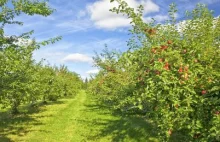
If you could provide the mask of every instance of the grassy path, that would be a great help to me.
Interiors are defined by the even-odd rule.
[[[57,111],[56,115],[53,117],[48,121],[41,127],[40,126],[40,130],[34,133],[30,134],[30,138],[26,141],[34,142],[33,141],[39,142],[37,141],[43,142],[41,141],[54,142],[69,142],[73,140],[76,135],[77,131],[79,126],[76,120],[81,117],[81,110],[83,110],[85,101],[86,99],[86,94],[83,92],[79,93],[74,99],[72,99],[65,104],[64,104],[62,108],[55,107],[54,110]]]
[[[152,129],[153,127],[142,118],[137,116],[123,117],[119,115],[113,114],[113,112],[105,106],[101,105],[91,96],[89,96],[83,91],[73,98],[63,99],[55,103],[50,104],[40,107],[39,110],[30,110],[27,112],[10,120],[5,117],[0,117],[0,142],[5,142],[9,141],[18,142],[22,141],[27,142],[109,142],[113,141],[118,142],[123,141],[128,142],[155,141],[155,139],[149,136],[153,136]]]

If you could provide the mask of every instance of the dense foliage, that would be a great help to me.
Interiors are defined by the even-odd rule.
[[[112,104],[115,108],[119,109],[123,112],[127,112],[136,114],[141,113],[147,116],[158,128],[157,132],[162,141],[168,141],[171,136],[181,132],[185,137],[186,141],[219,141],[220,139],[220,43],[220,18],[213,17],[213,13],[208,10],[205,5],[200,4],[191,12],[186,12],[186,19],[182,22],[177,22],[175,18],[177,10],[174,4],[170,4],[170,20],[163,24],[159,24],[154,21],[151,23],[145,23],[142,18],[143,7],[141,5],[137,11],[129,7],[125,1],[119,0],[112,0],[112,3],[116,1],[120,4],[118,8],[113,8],[112,11],[118,13],[122,13],[128,16],[132,22],[132,28],[130,32],[134,36],[128,41],[129,50],[122,54],[106,51],[94,58],[96,65],[100,68],[100,72],[89,82],[89,92],[97,96],[104,101]]]
[[[54,101],[63,96],[74,95],[81,88],[82,82],[79,76],[75,73],[71,72],[64,66],[58,67],[54,67],[47,65],[43,65],[43,62],[38,63],[32,59],[32,55],[35,50],[39,49],[41,45],[45,45],[56,41],[60,39],[59,37],[45,41],[37,44],[34,40],[30,39],[30,35],[34,32],[33,31],[16,36],[6,36],[4,32],[4,27],[9,24],[15,24],[22,25],[22,22],[12,20],[17,16],[21,14],[33,15],[36,14],[46,16],[50,15],[54,11],[48,7],[45,1],[19,0],[0,0],[0,67],[0,106],[3,108],[7,107],[11,107],[12,113],[18,113],[18,106],[21,104],[32,103],[32,104],[39,100],[47,101],[48,100]]]

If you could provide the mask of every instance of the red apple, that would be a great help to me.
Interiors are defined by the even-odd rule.
[[[218,115],[220,114],[220,111],[216,111],[215,114]]]
[[[168,39],[167,44],[172,44],[172,42],[173,41],[169,40]]]
[[[184,69],[185,72],[188,72],[188,66],[185,66]]]
[[[157,48],[153,48],[152,47],[151,52],[155,54],[157,52],[156,49]]]
[[[160,75],[160,71],[156,70],[155,73],[158,75]]]
[[[161,58],[158,59],[159,62],[163,62],[163,59]]]
[[[202,90],[201,94],[202,92],[202,95],[204,95],[208,92],[206,90]]]
[[[184,72],[183,71],[182,67],[180,67],[178,71],[180,73]]]
[[[165,70],[169,70],[169,64],[170,63],[166,62],[164,68]]]
[[[152,35],[156,34],[156,30],[154,29],[149,29],[148,32],[148,34]]]
[[[168,48],[168,46],[166,45],[161,45],[161,50],[164,50]]]

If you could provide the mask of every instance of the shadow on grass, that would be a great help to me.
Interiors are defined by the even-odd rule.
[[[65,102],[61,100],[56,100],[58,101],[48,101],[44,102],[43,100],[43,102],[39,102],[37,105],[38,107],[46,105],[50,105],[59,104],[63,104]]]
[[[118,120],[108,120],[104,123],[105,127],[99,134],[98,136],[102,137],[105,136],[112,135],[112,141],[116,141],[118,142],[128,140],[139,141],[137,142],[144,141],[155,141],[155,137],[154,130],[153,132],[154,127],[153,125],[142,118],[140,117],[131,116],[127,117],[124,117]],[[97,125],[103,125],[102,123],[98,123],[98,122],[94,124]]]
[[[12,142],[9,138],[2,136],[0,136],[0,142]]]
[[[86,122],[82,122],[80,123],[85,123],[91,125],[92,127],[96,127],[100,128],[98,134],[89,137],[88,139],[91,140],[95,140],[98,138],[107,137],[111,137],[111,141],[115,142],[128,141],[135,141],[140,142],[144,141],[153,142],[157,141],[155,130],[156,132],[156,127],[142,116],[134,115],[123,115],[119,112],[111,110],[111,107],[107,105],[103,104],[100,104],[96,102],[88,105],[86,105],[86,110],[83,111],[97,111],[97,112],[100,117],[100,118],[93,119],[87,120],[80,120],[83,121],[88,121]],[[109,118],[104,116],[111,115]]]
[[[23,136],[27,134],[29,132],[28,129],[31,126],[26,124],[32,123],[30,124],[32,125],[40,125],[42,124],[38,122],[33,118],[29,116],[29,113],[22,113],[22,112],[16,115],[12,115],[8,112],[1,112],[0,115],[0,141],[3,142],[13,141],[9,138],[9,135],[12,135]],[[38,111],[34,112],[37,113],[37,112]]]
[[[100,116],[100,118],[96,119],[91,119],[90,122],[83,122],[86,123],[90,123],[92,127],[96,126],[97,127],[102,127],[101,131],[99,131],[98,135],[91,136],[89,139],[91,140],[95,140],[98,138],[111,136],[111,141],[116,142],[129,141],[146,142],[154,142],[159,141],[157,133],[158,131],[157,126],[153,123],[149,121],[142,115],[123,114],[119,111],[117,111],[113,110],[111,106],[109,104],[101,103],[96,101],[91,102],[89,105],[86,105],[86,110],[84,111],[96,111]],[[168,141],[171,142],[185,142],[190,136],[182,130],[174,132],[173,133]],[[112,118],[107,119],[103,119],[102,116],[105,115],[112,115],[116,118],[118,119],[110,119]]]
[[[60,101],[56,101],[58,102],[49,102],[45,104],[43,103],[39,103],[35,106],[31,106],[29,105],[20,107],[19,112],[19,114],[13,115],[10,112],[10,110],[6,111],[0,112],[0,142],[12,142],[13,140],[8,137],[15,135],[13,136],[21,137],[26,135],[30,132],[35,130],[30,130],[30,128],[39,125],[43,125],[43,123],[39,122],[37,119],[41,117],[49,117],[48,115],[46,116],[32,116],[32,114],[37,114],[46,110],[44,107],[44,106],[56,104],[61,104],[64,102]]]

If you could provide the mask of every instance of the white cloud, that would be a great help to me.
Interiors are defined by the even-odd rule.
[[[129,19],[121,14],[118,14],[110,12],[109,9],[119,6],[117,2],[110,3],[109,0],[101,0],[94,2],[94,3],[87,6],[87,11],[90,16],[91,19],[94,23],[96,27],[100,28],[109,29],[113,29],[123,27],[128,27],[130,24],[130,19]],[[135,0],[127,0],[126,2],[128,3],[129,7],[132,7],[136,9],[139,5],[143,5],[145,9],[144,10],[144,15],[155,12],[159,12],[159,6],[155,4],[152,0],[141,0],[139,1]]]
[[[60,65],[58,64],[63,64],[63,63],[62,59],[67,56],[70,52],[69,50],[73,48],[70,47],[74,47],[74,44],[69,42],[64,41],[60,41],[58,42],[54,43],[56,44],[51,44],[44,47],[42,47],[38,50],[34,51],[33,56],[34,59],[36,59],[36,61],[40,61],[42,58],[49,62],[53,65],[53,64]],[[45,39],[40,39],[40,41],[41,41]]]
[[[84,54],[76,53],[72,54],[70,54],[63,58],[63,61],[66,62],[89,62],[89,63],[93,62],[93,59],[90,57]]]
[[[169,19],[170,18],[166,15],[156,15],[154,18],[157,22],[161,22]]]
[[[146,23],[147,21],[147,23],[152,21],[152,17],[155,21],[156,19],[156,22],[162,22],[169,19],[169,16],[167,15],[155,15],[157,16],[149,17],[145,17],[143,18]]]
[[[119,17],[109,18],[104,19],[106,20],[102,20],[98,21],[94,24],[100,28],[113,29],[121,27],[126,27],[130,26],[130,20],[122,17],[117,16]]]
[[[144,7],[144,14],[147,14],[155,12],[159,12],[159,6],[154,3],[150,0],[142,0],[140,4],[142,4]]]
[[[93,69],[95,70],[90,70],[85,73],[87,74],[95,74],[99,72],[99,70],[97,69]]]

